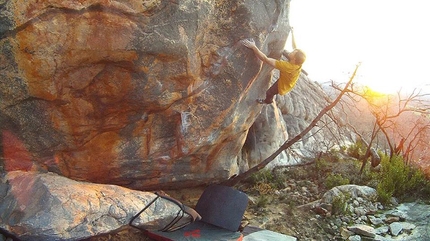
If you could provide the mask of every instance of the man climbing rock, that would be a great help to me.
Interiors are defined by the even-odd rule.
[[[305,53],[301,50],[296,48],[296,45],[294,37],[293,29],[291,28],[292,39],[292,43],[293,51],[291,52],[284,51],[283,53],[289,61],[278,60],[271,58],[267,57],[264,53],[259,50],[255,43],[253,39],[249,40],[242,40],[242,44],[247,47],[253,50],[254,54],[261,60],[265,63],[279,70],[280,72],[280,76],[278,80],[267,90],[265,99],[257,99],[257,102],[261,104],[271,104],[275,95],[278,94],[283,95],[289,92],[295,85],[299,77],[301,71],[302,65],[305,61],[306,57]]]

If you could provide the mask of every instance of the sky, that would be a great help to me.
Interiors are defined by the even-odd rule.
[[[411,0],[407,1],[395,0],[291,0],[289,20],[294,29],[297,47],[303,49],[308,56],[303,68],[308,72],[311,79],[323,83],[333,80],[337,82],[347,82],[358,63],[361,63],[354,81],[384,93],[394,93],[400,90],[409,92],[415,88],[430,94],[430,0]],[[291,49],[291,43],[287,40],[286,49]]]

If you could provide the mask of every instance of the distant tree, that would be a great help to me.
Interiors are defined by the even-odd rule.
[[[428,145],[430,141],[430,119],[428,115],[422,114],[413,114],[415,115],[410,115],[406,118],[400,119],[396,129],[399,133],[394,133],[391,135],[397,135],[400,142],[395,146],[394,153],[403,157],[404,160],[408,163],[414,160],[417,161],[424,159],[429,156],[428,149]]]
[[[356,122],[349,124],[357,135],[362,139],[367,146],[367,150],[365,154],[362,158],[362,165],[360,171],[362,173],[369,157],[372,157],[372,164],[375,165],[374,159],[375,153],[373,147],[381,133],[385,140],[383,146],[388,149],[390,157],[396,154],[402,156],[408,162],[412,158],[416,158],[416,152],[424,143],[428,143],[429,131],[430,125],[428,116],[430,112],[429,98],[429,94],[422,94],[418,89],[405,96],[400,91],[395,95],[386,95],[375,92],[368,88],[355,88],[352,84],[345,96],[349,98],[353,102],[347,102],[351,108],[357,108],[350,103],[358,103],[359,100],[365,100],[367,104],[367,109],[374,119],[371,133],[367,133],[367,135],[361,134],[360,129],[355,127]],[[367,127],[361,128],[367,130],[369,123],[367,123]]]

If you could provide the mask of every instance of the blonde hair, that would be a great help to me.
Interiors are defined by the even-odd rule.
[[[296,50],[295,53],[295,60],[296,64],[301,65],[305,62],[306,58],[306,54],[300,49],[294,49]]]

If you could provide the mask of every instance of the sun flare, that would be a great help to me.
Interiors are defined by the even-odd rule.
[[[362,63],[358,71],[356,82],[369,87],[378,92],[389,94],[394,94],[398,92],[409,92],[416,90],[430,91],[430,76],[427,72],[428,68],[428,57],[430,53],[430,36],[422,29],[427,29],[430,18],[427,1],[413,1],[407,4],[401,1],[392,1],[388,0],[372,1],[353,0],[349,1],[335,0],[331,1],[301,0],[291,2],[291,11],[290,22],[294,29],[297,46],[307,52],[307,59],[303,67],[312,79],[319,82],[327,82],[331,80],[346,82],[349,76],[340,76],[343,74],[353,70],[358,61]],[[319,21],[310,21],[309,16],[313,18]]]

